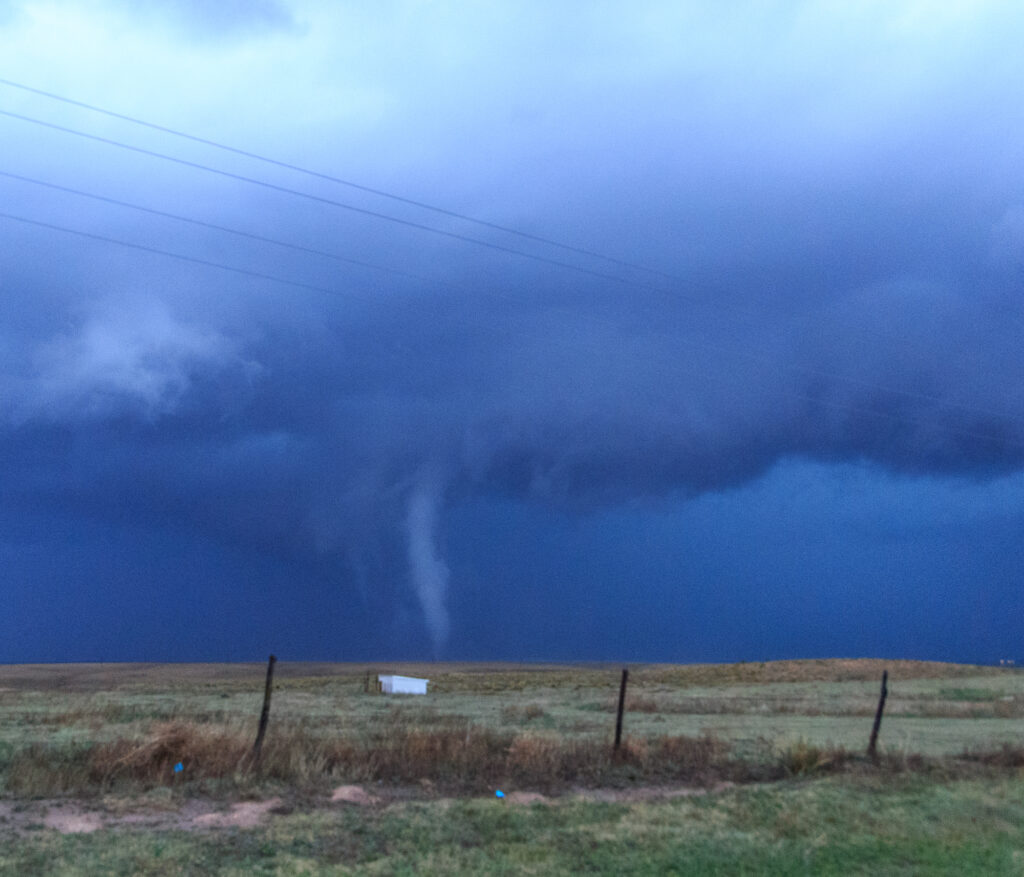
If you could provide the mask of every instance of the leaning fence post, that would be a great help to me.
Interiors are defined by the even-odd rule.
[[[622,672],[617,712],[615,736],[613,751],[618,752],[621,742],[622,729],[625,698],[628,676],[628,669],[624,668]]]
[[[259,760],[269,716],[272,688],[273,667],[277,659],[272,653],[268,661],[264,698],[259,723],[257,736],[252,751],[252,757],[254,765]]]
[[[887,680],[888,674],[886,669],[883,673],[880,696],[870,737],[869,744],[867,752],[870,757],[877,758],[876,746],[885,703],[887,696]]]

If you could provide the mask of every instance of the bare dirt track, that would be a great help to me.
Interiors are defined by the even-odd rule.
[[[265,822],[272,813],[290,813],[293,809],[276,796],[262,801],[233,802],[225,809],[221,802],[191,799],[174,806],[147,804],[143,802],[98,802],[94,800],[60,799],[0,802],[0,838],[6,834],[25,835],[36,831],[49,829],[62,834],[77,834],[117,828],[156,830],[206,830],[226,828],[253,828]]]
[[[255,828],[272,822],[275,816],[288,815],[299,809],[307,811],[344,807],[381,809],[415,800],[450,802],[458,799],[423,797],[420,789],[391,789],[381,792],[370,792],[360,785],[345,785],[336,788],[328,798],[290,802],[277,795],[265,799],[231,802],[199,798],[160,802],[121,798],[97,799],[53,799],[0,801],[0,836],[24,836],[47,830],[65,834],[86,834],[108,830],[185,831],[208,831]],[[514,790],[500,799],[484,796],[479,797],[493,802],[495,807],[544,805],[553,806],[572,801],[615,802],[646,802],[707,795],[733,788],[733,783],[721,783],[711,788],[684,786],[637,787],[622,789],[577,789],[563,795],[551,796],[532,791]]]

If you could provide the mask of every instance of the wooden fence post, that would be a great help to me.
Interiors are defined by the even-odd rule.
[[[263,742],[269,717],[272,689],[273,668],[277,659],[272,653],[269,657],[267,671],[263,704],[259,722],[258,731],[252,752],[253,764],[257,763],[260,757]]]
[[[623,718],[626,691],[628,676],[628,669],[624,668],[622,672],[617,712],[615,736],[613,751],[618,752],[621,742]]]
[[[867,753],[872,759],[877,758],[877,741],[885,703],[887,696],[887,680],[888,674],[886,669],[883,673],[880,696],[870,737]]]

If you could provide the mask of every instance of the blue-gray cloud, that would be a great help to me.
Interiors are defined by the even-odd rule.
[[[191,75],[213,85],[157,101],[99,69],[88,75],[103,88],[76,90],[70,67],[57,90],[177,125],[209,123],[216,136],[359,180],[658,269],[659,274],[582,256],[217,153],[5,90],[17,110],[178,155],[622,278],[618,283],[197,173],[8,119],[1,124],[13,145],[1,167],[400,269],[414,278],[353,268],[4,180],[5,211],[328,288],[326,296],[5,220],[0,304],[0,445],[3,449],[4,513],[20,531],[52,514],[175,533],[294,564],[320,558],[360,600],[418,601],[437,646],[446,636],[443,596],[451,581],[442,549],[444,509],[486,500],[575,513],[696,496],[752,483],[788,459],[875,466],[889,473],[987,482],[1024,464],[1024,364],[1019,303],[1024,173],[1010,157],[1022,125],[1012,110],[1022,77],[1009,60],[1024,19],[995,4],[928,12],[914,2],[831,10],[814,4],[744,5],[732,11],[657,2],[569,11],[544,5],[436,6],[389,4],[373,21],[356,6],[235,7],[147,6],[143,14],[103,6],[153,47],[155,78],[189,26],[214,38],[274,30],[276,56],[251,66],[253,90],[238,88],[239,47],[204,48]]]
[[[138,0],[134,3],[123,0],[103,0],[102,4],[129,22],[167,27],[179,31],[184,38],[202,40],[219,40],[257,36],[268,32],[295,30],[297,24],[287,4],[272,0],[224,0],[214,3],[207,3],[200,0]]]

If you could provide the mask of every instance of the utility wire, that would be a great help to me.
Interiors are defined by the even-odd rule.
[[[488,247],[493,249],[625,284],[639,286],[663,293],[664,289],[595,271],[571,264],[439,229],[226,171],[8,111],[0,110],[2,115],[234,179],[429,232]],[[353,183],[243,150],[138,119],[0,78],[0,83],[207,145],[400,201],[503,231],[520,234],[516,231]],[[372,268],[423,279],[398,270],[350,259],[333,254],[165,212],[70,188],[0,171],[5,176],[189,223]],[[995,412],[958,405],[931,395],[879,386],[870,382],[792,364],[790,370],[929,402],[989,417],[1005,417]],[[601,254],[566,246],[565,248],[634,268],[649,270],[642,266],[605,257]],[[763,357],[745,351],[730,351],[748,359],[764,361]],[[728,349],[699,341],[704,346],[722,353],[731,353]],[[558,242],[521,233],[524,237],[559,246]],[[190,258],[182,255],[152,250],[178,258]],[[209,264],[229,270],[245,271],[213,263]],[[110,239],[99,238],[128,246],[138,246]],[[734,306],[726,306],[734,314],[742,311]]]
[[[0,84],[93,112],[214,148],[361,191],[503,232],[579,254],[601,259],[614,264],[643,271],[682,283],[682,278],[647,266],[619,259],[591,250],[562,243],[546,237],[535,235],[385,191],[260,154],[121,113],[1,77]],[[863,329],[865,333],[876,335],[884,339],[895,337],[875,330]],[[738,308],[732,305],[733,312],[739,312]],[[900,339],[903,344],[907,339]]]
[[[144,212],[252,239],[343,261],[378,270],[396,273],[415,279],[430,282],[425,278],[387,267],[345,258],[328,252],[293,244],[192,218],[154,209],[13,173],[0,171],[0,175],[26,182]],[[786,366],[787,370],[830,380],[838,380],[853,386],[877,390],[890,394],[927,402],[981,416],[1001,418],[1007,416],[998,412],[950,402],[939,397],[914,391],[882,386],[870,381],[841,375],[796,363]],[[774,361],[748,349],[733,349],[724,347],[702,339],[693,343],[718,353],[740,357],[771,366],[775,365]],[[184,259],[188,257],[159,250],[152,251]],[[109,242],[142,247],[113,239],[98,237]],[[245,271],[216,263],[208,263],[229,270]],[[265,275],[270,279],[280,279],[286,283],[291,281]],[[68,229],[63,229],[73,233],[88,234]],[[317,291],[328,291],[316,286]]]
[[[660,286],[615,276],[486,241],[394,217],[308,193],[150,150],[9,111],[0,109],[1,115],[152,157],[309,200],[385,220],[416,229],[486,247],[498,251],[622,284],[652,291],[672,300],[694,298],[683,293],[670,291]],[[726,302],[716,302],[716,307],[755,324],[761,318],[755,311]]]
[[[641,264],[615,258],[599,252],[563,243],[546,237],[525,232],[427,203],[337,177],[294,164],[155,123],[149,121],[5,78],[0,78],[0,84],[147,128],[245,157],[314,177],[468,222],[573,252],[601,259],[618,265],[648,272],[678,282],[683,282],[682,278]],[[871,330],[863,331],[883,337],[893,337]]]
[[[350,295],[337,290],[262,272],[255,271],[94,233],[7,213],[0,211],[0,217],[22,223],[188,262],[330,295]],[[699,347],[732,357],[737,357],[786,371],[808,373],[839,382],[930,402],[965,413],[979,415],[1017,423],[1004,415],[951,403],[941,399],[912,392],[883,387],[853,378],[799,366],[781,364],[749,352],[728,348],[699,339],[676,338],[690,347]],[[938,426],[889,412],[823,400],[794,391],[784,391],[785,395],[838,410],[855,412],[919,426],[926,426],[972,438],[1024,448],[1024,443],[1004,436],[998,437],[956,427]]]
[[[380,271],[390,273],[425,282],[432,282],[427,278],[394,268],[347,257],[337,254],[264,236],[238,229],[164,211],[90,192],[22,175],[0,170],[0,176],[56,190],[169,219],[238,236],[263,243],[268,243],[300,252],[325,257],[345,263]]]
[[[399,269],[342,256],[331,252],[296,244],[230,227],[144,206],[19,174],[0,170],[0,176],[59,191],[174,220],[297,251],[328,258],[357,266],[394,274],[427,283],[434,282],[428,278]],[[868,381],[848,377],[843,379],[849,383],[948,406],[954,404],[935,396],[909,391],[883,387]],[[717,303],[716,307],[746,319],[749,324],[756,325],[759,321],[759,315],[733,305]],[[809,367],[793,365],[788,367],[813,376],[836,378],[834,374]],[[987,416],[1001,417],[1005,416],[990,410],[960,406],[963,410]],[[736,350],[735,355],[756,359],[757,355],[747,350]],[[701,342],[710,349],[723,350],[708,342]],[[883,333],[871,332],[881,338],[887,337]],[[672,296],[679,299],[685,296]]]
[[[527,259],[622,284],[661,291],[659,287],[653,285],[608,274],[480,239],[441,229],[287,187],[158,152],[6,110],[0,110],[0,115],[70,134],[90,140],[247,183],[267,189],[303,198],[308,200],[383,220],[418,230],[473,244]]]
[[[677,282],[682,279],[665,272],[636,263],[609,256],[596,251],[563,243],[546,237],[529,233],[406,197],[313,170],[307,168],[151,122],[6,79],[0,78],[1,84],[164,133],[323,180],[487,228],[582,255],[600,259],[613,264],[654,274]]]
[[[336,201],[201,164],[62,126],[0,109],[0,114],[17,119],[154,157],[277,191],[293,195],[421,230],[490,248],[499,251],[619,283],[642,288],[668,295],[674,299],[693,298],[678,292],[670,292],[661,287],[595,271],[558,260],[551,259],[456,233],[443,230]],[[264,159],[261,156],[156,125],[32,88],[0,78],[0,84],[6,84],[89,109],[149,127],[215,146],[244,155]],[[734,304],[718,301],[715,306],[754,323],[760,321],[760,315],[754,311]],[[866,329],[862,332],[884,339],[896,337],[886,333]],[[375,266],[365,263],[365,267],[374,267],[400,274],[405,274],[398,269]],[[236,234],[245,233],[208,224],[212,228]],[[266,158],[270,164],[279,164],[291,168],[289,164]],[[136,209],[147,209],[121,202],[111,202]],[[178,220],[203,224],[196,220],[175,216]],[[319,254],[338,259],[343,257],[320,252]],[[292,246],[279,241],[271,241],[284,246]],[[310,171],[311,176],[324,176]],[[667,278],[678,279],[671,275],[663,274]],[[642,268],[631,263],[621,263]],[[306,172],[304,168],[294,168],[301,171]],[[904,343],[906,339],[894,339]],[[86,195],[86,197],[98,197],[102,196]],[[259,236],[251,235],[256,240]],[[348,260],[357,264],[356,260]],[[324,178],[337,181],[330,177]]]
[[[193,263],[317,292],[332,295],[343,295],[337,290],[297,281],[275,275],[237,267],[150,246],[130,242],[120,239],[33,219],[0,211],[0,217],[15,221],[90,239]]]

